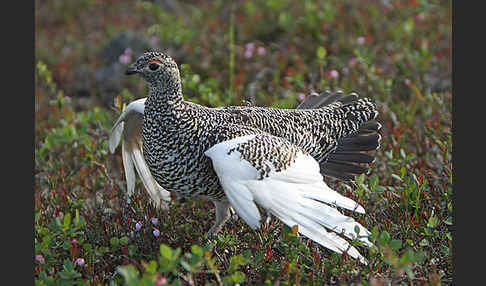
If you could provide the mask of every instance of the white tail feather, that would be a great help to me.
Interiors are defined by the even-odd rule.
[[[250,227],[254,228],[258,228],[260,225],[261,217],[258,209],[253,200],[253,196],[252,191],[245,184],[241,184],[241,182],[230,178],[221,180],[220,177],[220,182],[223,188],[223,189],[236,190],[230,194],[232,195],[227,196],[229,201],[235,210],[238,214]]]
[[[129,143],[124,140],[123,142],[122,140],[122,157],[125,174],[126,179],[127,183],[127,192],[129,196],[133,194],[134,193],[135,181],[136,177],[135,179],[134,163],[132,158],[131,149],[127,145],[131,144]]]
[[[132,102],[127,106],[114,125],[109,138],[109,149],[111,153],[114,153],[122,138],[122,156],[127,186],[127,195],[133,195],[136,181],[135,170],[136,170],[145,188],[149,194],[151,199],[158,208],[168,209],[168,202],[171,200],[170,193],[161,187],[154,179],[144,159],[142,152],[142,137],[141,133],[143,120],[144,105],[146,98],[142,98]]]
[[[114,154],[115,151],[117,146],[118,146],[123,132],[124,126],[124,121],[120,122],[120,118],[115,124],[112,129],[109,138],[109,149],[110,153]]]
[[[365,235],[369,235],[369,231],[350,217],[345,216],[336,209],[324,203],[308,198],[307,192],[313,189],[314,185],[292,184],[293,183],[271,181],[271,179],[265,179],[261,181],[255,181],[251,183],[253,188],[258,189],[254,197],[256,202],[262,205],[264,204],[268,206],[269,211],[289,226],[299,225],[299,233],[309,238],[326,247],[339,253],[346,251],[353,257],[358,259],[364,263],[365,259],[360,255],[358,251],[345,240],[338,236],[334,233],[326,231],[325,227],[337,233],[341,233],[351,239],[357,238],[353,227],[357,226],[360,230],[360,234]],[[372,245],[365,236],[358,238],[368,245]]]
[[[142,152],[141,147],[136,147],[132,149],[132,158],[140,178],[145,188],[149,194],[151,198],[155,203],[158,208],[168,209],[167,202],[171,200],[169,192],[164,189],[156,182],[151,173],[144,159]]]

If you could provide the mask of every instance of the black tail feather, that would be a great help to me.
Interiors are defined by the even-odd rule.
[[[365,173],[368,169],[367,167],[361,166],[359,165],[346,162],[334,161],[329,161],[329,160],[324,163],[320,166],[324,169],[330,169],[344,173],[359,174]]]
[[[316,108],[320,108],[330,104],[342,98],[344,95],[342,91],[338,91],[332,94],[331,95],[330,91],[325,91],[320,94],[321,99],[322,98],[320,103],[316,107]]]
[[[377,133],[370,135],[356,135],[339,139],[338,142],[338,148],[335,150],[339,152],[342,151],[367,151],[376,150],[380,146],[381,136]]]
[[[300,103],[297,107],[297,109],[314,109],[319,108],[319,107],[328,97],[327,95],[323,97],[324,92],[320,94],[318,94],[314,92],[314,93],[309,94],[304,100],[304,101]]]
[[[358,100],[358,95],[355,93],[350,93],[350,94],[338,100],[344,104],[348,104]]]
[[[360,163],[364,163],[368,164],[373,162],[375,158],[372,156],[365,153],[355,152],[341,152],[339,153],[333,153],[329,155],[327,160],[330,161],[338,161],[347,162]]]
[[[381,124],[377,122],[374,120],[372,120],[362,125],[358,131],[357,130],[356,135],[372,134],[378,132],[378,131],[381,127]]]
[[[354,174],[350,174],[328,168],[322,167],[322,164],[321,166],[321,173],[323,176],[327,176],[343,180],[347,181],[351,180],[355,178],[355,176]]]
[[[331,94],[330,90],[327,90],[319,94],[314,92],[308,95],[304,100],[304,101],[297,106],[297,109],[314,109],[321,108],[325,106],[333,103],[337,101],[341,102],[345,104],[351,103],[358,100],[358,96],[355,92],[345,95],[341,89]]]

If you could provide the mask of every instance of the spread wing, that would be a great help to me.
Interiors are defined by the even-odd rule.
[[[164,209],[168,208],[167,202],[171,201],[170,193],[161,187],[154,179],[144,159],[142,151],[142,135],[141,133],[143,121],[144,105],[146,98],[141,98],[129,104],[117,120],[112,129],[109,138],[109,151],[113,154],[122,139],[122,156],[125,174],[127,182],[127,192],[130,196],[134,193],[135,183],[135,170],[136,170],[145,188],[156,206]]]
[[[358,259],[363,263],[367,263],[366,259],[345,239],[337,234],[341,234],[350,239],[356,238],[355,227],[359,228],[360,239],[368,246],[373,246],[367,239],[369,231],[353,219],[342,214],[336,207],[340,207],[361,213],[365,212],[362,206],[331,189],[325,184],[317,161],[284,139],[266,134],[259,134],[239,137],[219,143],[208,149],[205,153],[212,161],[214,169],[229,201],[240,217],[253,228],[259,228],[261,219],[257,205],[261,206],[290,227],[297,225],[300,233],[327,248],[339,253],[347,252],[351,257]]]

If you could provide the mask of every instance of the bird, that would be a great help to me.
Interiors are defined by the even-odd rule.
[[[160,51],[147,51],[138,57],[126,70],[125,75],[140,75],[148,85],[148,96],[137,103],[139,114],[143,113],[141,136],[143,158],[153,178],[163,189],[177,197],[194,197],[212,201],[215,206],[216,220],[208,232],[208,237],[218,232],[229,218],[231,208],[253,229],[259,228],[263,222],[258,206],[290,227],[296,226],[299,233],[326,248],[341,254],[345,253],[367,265],[367,260],[348,240],[358,240],[368,247],[375,247],[368,239],[370,232],[353,218],[342,213],[341,208],[364,214],[363,206],[331,189],[324,181],[325,176],[351,181],[356,175],[367,173],[370,164],[376,159],[366,151],[378,150],[382,138],[378,132],[382,125],[375,120],[379,113],[376,106],[369,98],[361,98],[354,92],[346,95],[342,92],[311,95],[295,109],[249,106],[208,107],[184,100],[181,77],[177,63],[168,55]]]

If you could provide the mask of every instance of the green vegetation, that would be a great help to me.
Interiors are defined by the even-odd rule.
[[[382,282],[398,285],[452,285],[452,200],[453,192],[452,164],[451,1],[337,1],[288,0],[222,1],[73,1],[50,0],[36,3],[35,136],[35,285],[345,285],[349,284],[378,285]],[[257,105],[293,108],[309,91],[340,88],[347,92],[355,91],[375,101],[380,109],[382,144],[369,176],[361,176],[351,183],[329,181],[330,186],[362,204],[368,213],[353,216],[371,231],[376,250],[355,244],[370,262],[367,266],[322,248],[274,219],[258,230],[252,230],[240,219],[231,219],[213,240],[204,236],[214,221],[214,210],[211,203],[200,200],[174,200],[167,212],[154,210],[140,181],[136,186],[136,195],[128,202],[125,196],[125,181],[120,153],[108,153],[108,133],[125,103],[146,96],[146,87],[140,79],[124,77],[123,70],[109,74],[109,78],[120,78],[115,94],[106,102],[106,93],[94,79],[96,71],[107,65],[102,51],[109,42],[124,31],[132,31],[174,57],[180,65],[186,99],[209,106],[240,105],[246,99],[254,98]],[[123,66],[122,60],[117,53],[114,61]]]

